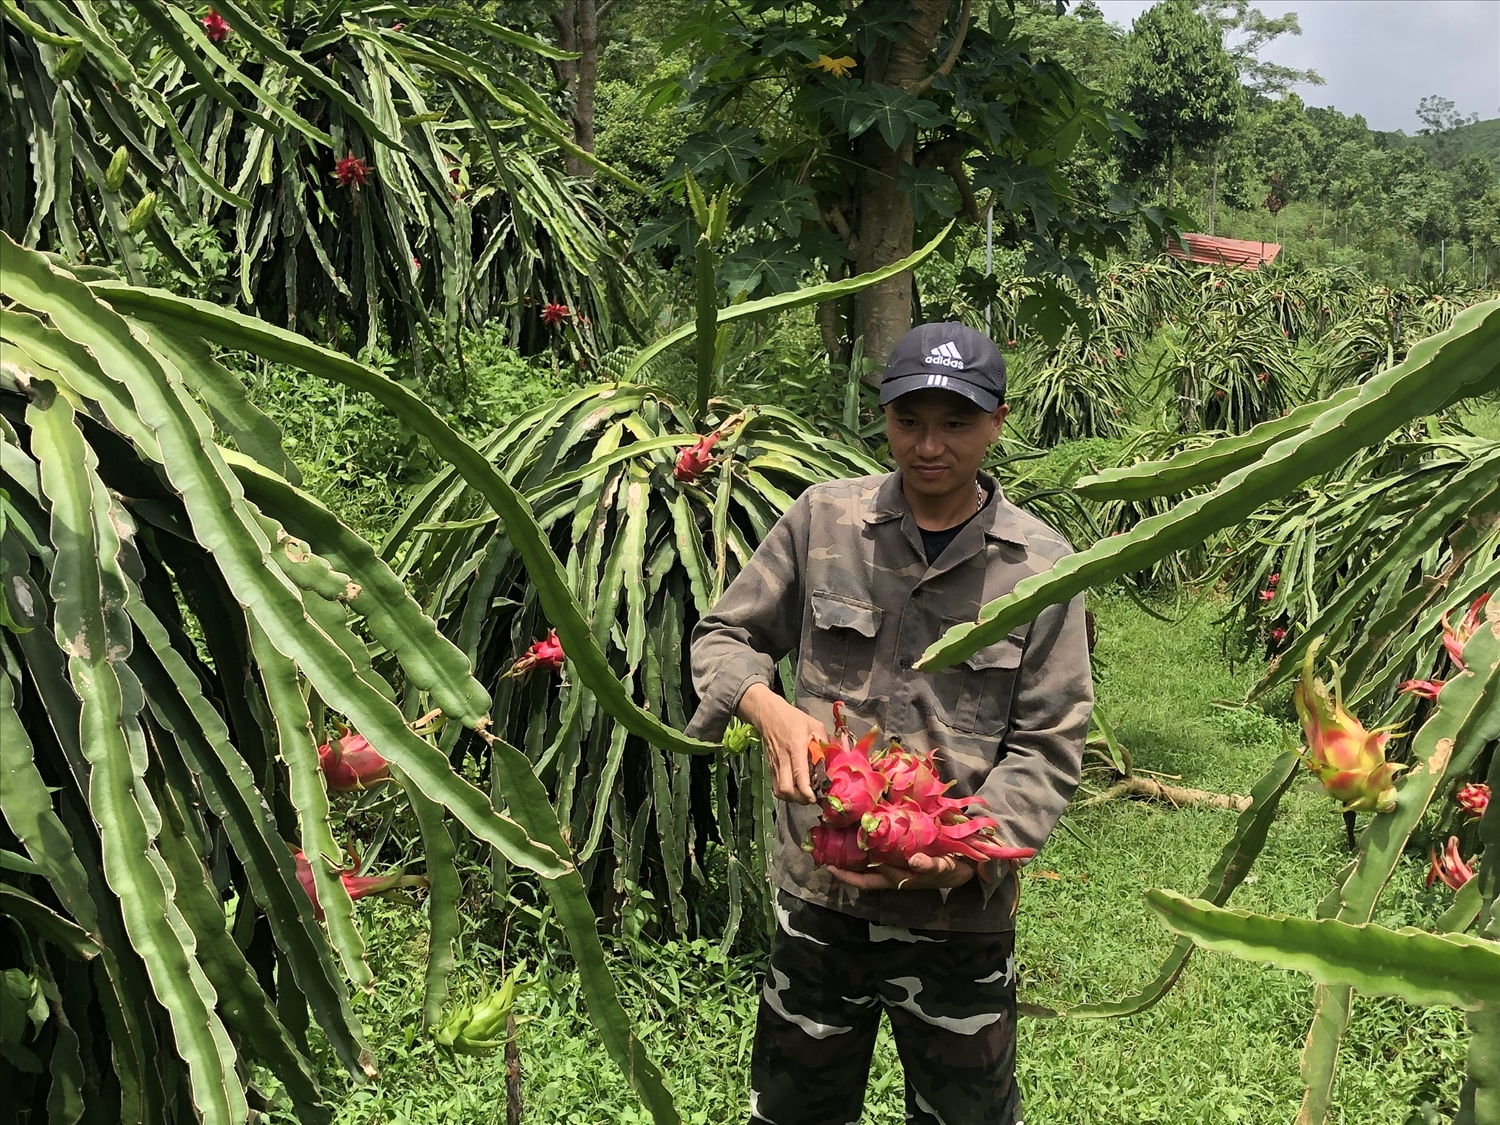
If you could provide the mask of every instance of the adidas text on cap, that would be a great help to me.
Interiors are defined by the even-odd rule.
[[[967,398],[985,411],[992,411],[1005,401],[1006,376],[1004,359],[992,341],[982,333],[958,322],[922,324],[905,334],[892,350],[882,377],[879,402],[882,406],[909,392],[927,389],[947,390]]]

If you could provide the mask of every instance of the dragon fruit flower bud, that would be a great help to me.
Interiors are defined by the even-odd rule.
[[[504,1046],[516,997],[534,982],[519,980],[518,967],[508,974],[500,989],[474,1004],[456,1009],[434,1029],[433,1036],[439,1045],[457,1054],[484,1055]]]
[[[1458,838],[1451,835],[1446,846],[1440,854],[1436,848],[1432,849],[1430,865],[1425,885],[1430,888],[1434,882],[1440,880],[1447,886],[1456,891],[1462,888],[1476,874],[1471,866],[1463,861],[1458,850]]]
[[[1445,684],[1445,681],[1433,679],[1410,679],[1399,684],[1397,690],[1402,693],[1410,694],[1429,701],[1436,701]]]
[[[1343,706],[1337,678],[1332,695],[1324,682],[1313,675],[1314,660],[1322,638],[1318,638],[1308,647],[1300,680],[1292,696],[1308,743],[1303,758],[1330,794],[1340,801],[1347,811],[1391,812],[1397,805],[1393,777],[1404,765],[1385,761],[1384,747],[1390,736],[1389,731],[1368,731]]]
[[[1480,817],[1484,815],[1490,801],[1491,791],[1489,785],[1482,783],[1465,784],[1456,791],[1455,798],[1458,804],[1473,817]]]
[[[329,792],[345,792],[363,790],[390,777],[390,767],[386,760],[359,733],[349,732],[341,738],[326,742],[318,748],[319,767],[323,774]]]
[[[1470,606],[1461,622],[1456,628],[1450,625],[1447,612],[1441,618],[1444,645],[1456,667],[1461,671],[1465,669],[1462,654],[1464,646],[1477,629],[1481,614],[1491,595],[1487,592],[1478,597]]]
[[[426,887],[429,881],[423,876],[413,876],[396,873],[384,876],[359,876],[353,869],[340,872],[340,878],[350,898],[356,900],[366,896],[384,894],[405,887]],[[300,849],[292,848],[297,879],[313,904],[315,917],[321,920],[325,915],[318,898],[315,878],[310,862]]]

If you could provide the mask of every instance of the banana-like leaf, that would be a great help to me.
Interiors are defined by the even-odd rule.
[[[953,627],[927,649],[916,666],[928,672],[951,667],[1030,620],[1047,605],[1063,602],[1093,585],[1139,570],[1170,553],[1246,518],[1262,504],[1284,494],[1311,476],[1328,471],[1362,448],[1384,437],[1402,424],[1468,394],[1482,394],[1500,383],[1500,300],[1472,307],[1456,317],[1451,328],[1415,347],[1405,363],[1374,376],[1349,402],[1324,410],[1310,426],[1279,441],[1252,463],[1225,477],[1214,491],[1186,500],[1168,512],[1143,521],[1134,528],[1060,560],[1051,569],[1020,581],[1012,592],[981,607],[978,621]]]
[[[267,568],[269,546],[238,494],[239,486],[213,445],[206,442],[193,410],[177,396],[154,354],[131,334],[127,324],[77,282],[52,270],[41,256],[20,249],[8,240],[0,244],[6,251],[5,290],[33,308],[47,312],[58,326],[91,348],[111,374],[128,387],[142,415],[158,433],[169,474],[187,502],[196,535],[212,553],[237,597],[248,604],[278,650],[294,657],[325,698],[340,708],[387,757],[400,763],[429,796],[444,802],[474,831],[523,865],[554,873],[566,862],[550,849],[540,847],[492,807],[483,794],[455,774],[439,751],[412,733],[398,711],[352,669],[348,658],[321,629],[310,626],[303,604],[289,584]],[[335,357],[376,381],[396,386],[351,360]],[[444,424],[422,405],[425,415],[446,431]],[[234,314],[223,313],[251,326],[259,323]],[[119,301],[127,290],[116,289],[110,295]],[[180,324],[194,323],[181,309]],[[472,452],[455,434],[451,439]]]
[[[86,874],[71,843],[66,829],[53,810],[50,795],[33,759],[33,745],[15,710],[12,682],[8,674],[0,673],[0,808],[10,828],[49,881],[64,907],[86,932],[98,930]]]
[[[337,873],[343,870],[343,854],[333,836],[328,798],[320,774],[310,715],[298,681],[295,665],[273,647],[262,629],[253,619],[247,623],[251,644],[274,723],[274,736],[289,774],[288,795],[298,814],[302,850],[311,869],[318,901],[328,923],[331,940],[352,983],[367,991],[373,988],[373,975],[366,961],[363,941],[356,925],[352,900]]]
[[[905,258],[882,268],[839,281],[828,282],[718,309],[715,323],[719,326],[747,317],[788,310],[843,297],[863,290],[915,267],[938,249],[955,224],[951,223],[927,244]],[[696,322],[687,324],[659,339],[633,357],[624,376],[626,382],[635,379],[655,357],[670,347],[698,333],[700,325]]]
[[[441,806],[429,800],[396,769],[393,774],[406,790],[419,827],[429,885],[428,903],[429,947],[423,994],[423,1025],[430,1028],[438,1022],[448,991],[448,980],[455,963],[455,944],[460,934],[461,925],[458,910],[462,897],[462,886],[455,862],[455,845]]]
[[[472,727],[489,711],[490,697],[474,679],[468,659],[441,635],[374,550],[321,504],[282,478],[246,458],[226,450],[223,456],[254,503],[310,545],[356,585],[357,591],[346,600],[350,609],[365,616],[370,633],[389,650],[400,645],[402,665],[413,683],[428,691],[447,716]]]
[[[193,931],[198,956],[221,1004],[219,1009],[229,1027],[243,1042],[253,1042],[258,1054],[286,1088],[297,1109],[299,1120],[313,1123],[330,1121],[332,1112],[322,1101],[311,1064],[284,1028],[244,956],[227,929],[225,913],[188,835],[187,818],[170,786],[157,786],[154,791],[164,811],[163,830],[157,843],[174,880],[176,902]]]
[[[1225,909],[1169,891],[1154,889],[1146,891],[1148,903],[1160,914],[1168,928],[1207,948],[1303,972],[1322,982],[1349,986],[1367,994],[1393,996],[1418,1005],[1445,1004],[1472,1010],[1500,1005],[1500,944],[1464,935],[1439,935],[1409,928],[1394,930],[1373,924],[1352,925],[1332,919],[1306,919]]]

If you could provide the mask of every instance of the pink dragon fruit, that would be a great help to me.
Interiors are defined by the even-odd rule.
[[[878,804],[886,786],[885,779],[871,763],[869,753],[878,738],[878,728],[873,728],[856,743],[851,739],[841,706],[835,706],[835,735],[830,742],[819,745],[815,760],[822,760],[827,776],[827,785],[819,800],[825,824],[838,828],[855,825]]]
[[[859,842],[860,827],[856,824],[845,827],[835,827],[825,824],[817,824],[810,831],[810,842],[804,845],[804,849],[810,852],[816,866],[830,866],[853,871],[863,870],[869,866],[869,857]]]
[[[902,802],[898,804],[884,803],[861,818],[861,839],[872,860],[878,863],[904,865],[915,854],[930,854],[928,848],[939,839],[939,827],[935,818],[911,802]]]
[[[932,755],[907,750],[893,741],[887,751],[875,764],[875,769],[885,777],[887,799],[893,803],[909,801],[934,816],[943,817],[965,812],[972,806],[985,804],[980,797],[948,798],[944,794],[955,783],[942,781]]]
[[[999,840],[997,823],[989,816],[970,814],[986,804],[977,796],[954,798],[945,795],[953,783],[943,781],[932,753],[909,750],[893,740],[882,755],[872,761],[869,754],[880,734],[875,728],[857,741],[850,734],[842,703],[834,703],[834,734],[828,742],[815,740],[808,746],[811,763],[823,763],[826,779],[818,782],[821,823],[815,826],[805,847],[817,865],[859,871],[874,863],[907,866],[914,855],[934,857],[959,856],[977,861],[1026,859],[1036,854],[1034,849],[1005,847]]]
[[[325,743],[318,748],[319,762],[328,790],[332,792],[344,792],[362,790],[390,777],[390,767],[386,760],[357,732],[349,731],[341,737]]]

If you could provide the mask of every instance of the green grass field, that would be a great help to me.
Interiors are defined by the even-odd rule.
[[[1179,983],[1158,1006],[1120,1021],[1022,1020],[1019,1069],[1030,1125],[1133,1122],[1208,1123],[1292,1121],[1300,1096],[1298,1057],[1312,1005],[1307,979],[1220,955],[1196,953]],[[1115,802],[1075,811],[1029,871],[1019,917],[1023,999],[1049,1004],[1110,999],[1145,984],[1172,942],[1146,909],[1141,890],[1160,885],[1195,895],[1234,825],[1232,812]],[[1182,776],[1182,785],[1245,793],[1280,750],[1287,727],[1260,711],[1220,706],[1238,701],[1260,670],[1223,661],[1212,605],[1184,606],[1185,619],[1166,625],[1123,597],[1099,597],[1099,695],[1139,767]],[[664,1069],[687,1121],[709,1125],[743,1120],[758,979],[755,955],[722,957],[708,941],[665,943],[617,943],[616,978],[643,1039]],[[378,1082],[356,1089],[329,1072],[341,1125],[503,1121],[503,1064],[500,1057],[445,1059],[417,1031],[426,936],[420,913],[407,906],[368,900],[360,906],[378,987],[357,1002],[382,1072]],[[540,983],[520,999],[526,1123],[610,1125],[648,1120],[592,1034],[564,956],[542,958],[520,922],[509,934],[484,921],[490,945],[468,938],[454,982],[460,992],[499,984],[502,942],[528,953]],[[1417,1010],[1393,1001],[1358,999],[1338,1083],[1335,1121],[1344,1125],[1402,1125],[1424,1099],[1450,1114],[1455,1108],[1464,1054],[1461,1016],[1450,1009]],[[1261,859],[1231,905],[1307,916],[1347,856],[1341,816],[1308,778],[1289,792]],[[1422,890],[1422,857],[1408,853],[1376,917],[1387,925],[1429,922],[1442,905],[1441,891]],[[864,1125],[895,1125],[902,1120],[902,1079],[890,1037],[883,1034],[872,1075]]]

